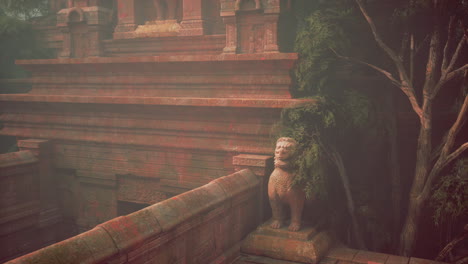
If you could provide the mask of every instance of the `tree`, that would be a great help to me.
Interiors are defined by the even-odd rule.
[[[468,66],[465,61],[461,62],[462,54],[467,41],[467,31],[466,19],[468,12],[468,2],[463,0],[454,1],[444,0],[410,1],[408,8],[414,9],[418,8],[425,12],[427,21],[430,29],[427,35],[429,42],[427,61],[425,66],[424,81],[419,87],[414,77],[415,69],[414,52],[415,32],[407,31],[402,33],[402,52],[398,53],[385,42],[373,19],[369,14],[362,0],[355,1],[369,26],[376,42],[381,49],[391,60],[396,70],[396,76],[390,71],[374,65],[363,62],[384,75],[406,95],[414,112],[417,116],[420,124],[416,153],[415,173],[410,193],[408,210],[400,238],[400,253],[407,256],[411,255],[418,232],[418,224],[424,207],[430,197],[431,191],[439,178],[442,171],[462,154],[468,147],[468,142],[464,142],[458,145],[455,144],[458,133],[463,126],[468,115],[468,96],[465,90],[461,105],[458,110],[456,119],[440,143],[440,147],[434,148],[432,142],[434,114],[433,109],[434,101],[440,93],[448,84],[460,79],[464,76],[466,81]],[[448,33],[444,34],[445,29]]]
[[[324,1],[296,1],[299,13],[299,27],[296,40],[296,51],[301,55],[296,70],[297,96],[314,96],[320,103],[315,107],[287,110],[283,114],[282,123],[292,128],[285,133],[300,139],[307,138],[298,166],[304,171],[302,179],[306,182],[317,183],[321,176],[312,168],[322,165],[320,158],[327,157],[343,180],[344,188],[349,190],[346,200],[351,219],[358,218],[363,204],[359,197],[362,192],[356,191],[361,183],[355,181],[356,175],[348,171],[352,166],[346,149],[359,133],[369,136],[369,131],[350,132],[356,129],[352,122],[359,112],[369,115],[364,104],[349,108],[353,99],[364,95],[358,90],[349,89],[349,84],[336,81],[340,71],[339,64],[343,64],[343,58],[381,73],[383,77],[391,81],[388,86],[396,85],[408,100],[410,109],[420,125],[417,143],[414,180],[408,183],[411,187],[407,204],[402,189],[398,187],[400,179],[397,166],[389,166],[393,171],[387,175],[393,179],[379,178],[391,184],[394,213],[394,233],[399,235],[400,243],[396,242],[398,235],[394,238],[394,244],[400,244],[400,254],[410,255],[413,247],[421,214],[430,197],[430,193],[440,180],[442,173],[446,173],[467,148],[466,138],[459,135],[467,116],[466,81],[462,78],[466,73],[466,50],[466,21],[468,10],[466,0],[446,1],[415,0],[405,1],[384,1],[368,0],[366,4],[358,0],[348,1],[344,0]],[[447,91],[451,91],[452,99],[454,88],[459,90],[458,101],[453,101],[454,124],[447,128],[445,137],[441,140],[434,133],[434,119],[444,108],[439,105],[441,100],[447,100]],[[385,122],[389,144],[390,158],[394,163],[398,160],[396,156],[395,123]],[[371,96],[367,105],[386,105],[390,105]],[[407,207],[409,211],[401,216],[406,217],[403,231],[398,214]],[[384,113],[379,119],[394,119],[393,114],[388,114],[385,109],[379,109]],[[392,93],[384,84],[373,91]],[[366,9],[379,13],[379,17],[375,22]],[[355,156],[366,156],[365,151],[350,153]],[[338,54],[354,54],[352,59]],[[340,162],[332,152],[342,156]],[[368,214],[364,220],[369,227]],[[400,47],[399,53],[395,51],[394,46]],[[385,31],[385,38],[379,33]],[[344,73],[349,76],[349,68]],[[366,126],[375,130],[375,126]],[[353,211],[358,217],[352,217]],[[389,16],[382,16],[386,11]]]
[[[305,192],[311,196],[321,196],[333,210],[334,219],[342,222],[337,225],[344,226],[342,233],[348,234],[345,238],[355,247],[366,248],[355,199],[357,185],[350,180],[351,176],[347,168],[356,151],[353,145],[356,141],[350,141],[348,137],[358,137],[364,131],[369,131],[374,124],[370,124],[373,118],[370,101],[365,94],[346,85],[341,76],[337,76],[339,62],[329,48],[347,50],[353,46],[353,41],[347,34],[351,27],[356,27],[355,16],[352,11],[347,0],[335,1],[297,1],[294,6],[298,17],[298,28],[296,36],[295,49],[301,56],[295,72],[297,86],[294,92],[296,96],[311,97],[315,98],[315,104],[284,110],[279,125],[280,129],[277,136],[286,136],[293,137],[299,144],[300,148],[296,163],[297,171],[295,183],[304,186]],[[341,219],[351,219],[346,224]],[[358,190],[359,194],[367,191]]]
[[[49,56],[49,52],[40,46],[37,40],[36,35],[33,29],[32,22],[33,18],[46,14],[48,6],[47,1],[37,0],[0,0],[0,79],[8,79],[23,78],[27,76],[27,72],[15,64],[15,60],[18,59],[44,58]],[[0,141],[0,153],[11,152],[17,150],[16,141],[16,137],[5,136],[1,136]],[[25,92],[27,89],[20,88],[16,86],[10,87],[2,82],[0,93],[12,93]]]
[[[32,26],[32,19],[47,14],[47,1],[29,0],[0,0],[0,78],[16,78],[25,76],[25,72],[14,64],[16,59],[23,59],[47,57],[47,50],[41,48],[38,42]]]

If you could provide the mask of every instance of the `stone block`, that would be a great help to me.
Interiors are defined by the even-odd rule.
[[[358,250],[342,246],[340,246],[332,249],[328,252],[327,257],[337,259],[339,260],[352,261],[357,253],[358,253]]]
[[[114,242],[107,231],[100,227],[97,227],[85,233],[87,238],[85,242],[87,246],[92,253],[94,263],[100,263],[105,260],[117,255],[119,251]]]
[[[287,234],[288,231],[279,229],[270,229],[267,222],[258,228],[243,241],[241,247],[241,252],[251,254],[270,257],[275,259],[279,259],[289,261],[294,261],[314,264],[319,262],[322,257],[326,254],[332,244],[332,240],[329,234],[324,231],[318,233],[312,228],[304,228],[297,232],[289,232],[292,234]]]
[[[389,257],[386,262],[385,264],[408,264],[409,260],[409,258],[407,257],[393,255],[389,255]]]
[[[126,216],[119,217],[111,220],[100,225],[99,226],[107,231],[120,251],[127,251],[131,248],[142,244],[148,238],[158,235],[162,230],[161,226],[159,225],[158,220],[148,209],[144,209]]]
[[[358,251],[354,257],[352,262],[360,263],[364,263],[366,264],[370,262],[377,264],[377,263],[382,264],[386,263],[387,259],[388,259],[389,255],[381,253],[366,251]]]
[[[424,259],[412,257],[409,260],[409,264],[443,264],[444,262],[435,261],[433,260]]]
[[[232,198],[246,190],[245,186],[249,184],[249,188],[259,183],[258,179],[256,177],[253,173],[248,170],[242,170],[231,175],[232,177],[225,177],[219,178],[213,181],[214,183],[218,184],[224,190],[228,197]]]
[[[176,196],[156,204],[144,209],[154,215],[158,222],[163,232],[166,232],[173,228],[179,224],[190,214],[190,210],[184,202]]]
[[[20,258],[15,259],[8,262],[6,263],[11,264],[40,264],[44,263],[51,264],[62,264],[56,256],[57,252],[57,249],[53,247],[47,247],[45,248],[34,252],[34,253],[26,255]]]
[[[271,220],[269,220],[264,224],[258,227],[257,230],[259,233],[272,236],[292,239],[304,241],[307,241],[311,239],[318,233],[316,229],[316,228],[310,226],[306,226],[301,229],[300,232],[292,232],[290,231],[285,228],[275,229],[270,228]]]

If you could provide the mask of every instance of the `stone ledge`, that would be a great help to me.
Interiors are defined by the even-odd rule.
[[[263,155],[243,154],[239,154],[241,155],[234,156],[233,159],[233,165],[247,166],[258,167],[265,167],[269,165],[269,161],[273,158],[269,155]]]
[[[64,95],[43,95],[21,94],[1,94],[0,101],[15,102],[63,103],[92,104],[143,105],[185,106],[208,107],[266,108],[283,108],[299,106],[306,103],[312,103],[316,100],[310,99],[258,99],[236,98],[219,98],[169,97],[138,97],[116,96],[86,96]]]
[[[231,62],[236,61],[265,61],[288,60],[298,60],[298,53],[256,53],[254,54],[231,54],[209,55],[169,55],[153,56],[131,57],[99,57],[77,58],[44,59],[26,60],[17,60],[16,64],[24,66],[33,65],[80,64],[102,64],[125,63],[161,63],[168,62],[172,63],[179,62],[183,63],[190,62],[220,62],[227,61]]]
[[[0,155],[0,169],[5,169],[9,167],[23,165],[28,164],[32,164],[38,162],[38,160],[35,156],[31,151],[17,151],[19,152],[15,152],[3,154]]]

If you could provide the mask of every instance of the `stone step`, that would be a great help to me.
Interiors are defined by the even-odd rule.
[[[231,264],[303,264],[299,262],[294,262],[269,258],[269,257],[260,256],[252,255],[242,254],[237,260]]]

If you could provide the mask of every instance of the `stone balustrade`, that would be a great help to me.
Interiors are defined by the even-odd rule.
[[[219,178],[201,187],[163,201],[128,215],[115,218],[99,225],[91,230],[76,236],[11,261],[6,263],[51,263],[150,263],[231,263],[237,256],[239,252],[239,242],[258,225],[261,217],[258,210],[260,180],[248,168],[230,175]]]

